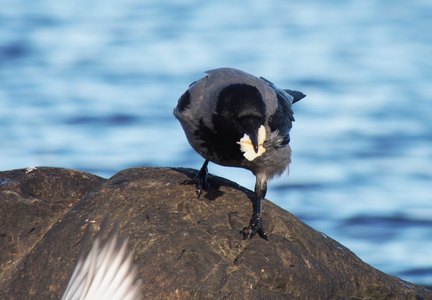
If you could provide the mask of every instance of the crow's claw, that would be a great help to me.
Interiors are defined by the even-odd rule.
[[[268,240],[267,234],[266,234],[264,230],[262,216],[258,214],[252,217],[249,227],[247,227],[243,228],[242,232],[244,236],[244,239],[251,238],[257,233],[258,233],[260,237],[266,240]]]

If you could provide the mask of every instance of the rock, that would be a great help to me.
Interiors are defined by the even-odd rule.
[[[38,168],[29,173],[19,170],[0,172],[0,299],[60,299],[75,265],[84,231],[88,223],[95,223],[94,233],[105,215],[110,214],[111,225],[118,220],[121,235],[129,238],[129,248],[135,251],[134,257],[143,283],[141,292],[146,299],[432,299],[432,291],[386,274],[364,263],[348,249],[329,237],[312,229],[289,213],[269,201],[265,201],[263,213],[269,242],[257,237],[244,241],[240,230],[248,224],[252,210],[251,202],[252,192],[230,181],[210,175],[211,189],[200,199],[196,198],[194,186],[182,185],[181,182],[192,177],[196,171],[188,169],[148,168],[136,168],[123,170],[107,180],[94,175],[72,170],[53,168]]]
[[[25,258],[29,251],[38,243],[57,221],[63,217],[78,201],[100,186],[106,179],[90,174],[73,170],[56,168],[38,168],[36,169],[25,169],[0,172],[0,266],[2,283],[9,269]]]

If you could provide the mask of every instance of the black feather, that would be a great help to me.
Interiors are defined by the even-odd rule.
[[[262,96],[256,87],[246,84],[231,84],[221,90],[218,99],[216,109],[217,114],[225,116],[228,120],[232,118],[236,118],[238,119],[251,117],[260,119],[262,125],[265,112],[265,105],[263,101]]]
[[[293,112],[291,108],[291,104],[287,98],[276,92],[278,104],[278,107],[275,113],[269,117],[268,123],[272,132],[278,130],[280,135],[284,138],[282,145],[288,144],[290,139],[289,132],[292,127],[292,122],[294,121]]]
[[[212,156],[217,156],[220,161],[228,162],[233,161],[242,161],[243,157],[237,142],[243,135],[237,131],[232,130],[232,125],[223,118],[217,117],[213,119],[215,130],[212,130],[206,126],[204,124],[201,118],[197,129],[194,133],[194,135],[199,137],[202,142],[200,146],[205,149]]]
[[[305,94],[299,91],[292,90],[286,89],[284,89],[284,91],[293,97],[293,102],[291,103],[296,103],[298,101],[302,99],[307,96]]]

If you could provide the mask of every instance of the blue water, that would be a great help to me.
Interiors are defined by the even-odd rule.
[[[108,177],[125,168],[143,166],[177,166],[199,168],[203,161],[189,146],[179,124],[172,116],[172,109],[189,84],[202,76],[205,70],[225,66],[235,67],[269,79],[279,86],[303,91],[308,96],[294,106],[296,120],[291,136],[293,155],[290,174],[270,183],[267,198],[288,210],[314,228],[334,238],[355,252],[361,259],[377,268],[412,282],[432,286],[432,2],[428,0],[398,1],[370,0],[335,1],[181,1],[46,1],[3,0],[0,11],[0,170],[46,165],[78,169]],[[252,189],[255,179],[248,171],[210,165],[210,172],[233,180]]]

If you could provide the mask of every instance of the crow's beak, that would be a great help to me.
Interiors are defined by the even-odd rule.
[[[255,153],[258,153],[258,146],[259,148],[258,142],[257,131],[253,131],[249,133],[250,138],[254,149]]]
[[[251,118],[249,118],[242,121],[242,124],[246,133],[247,134],[248,134],[252,143],[255,153],[258,153],[259,146],[258,139],[258,128],[260,127],[259,120]]]

